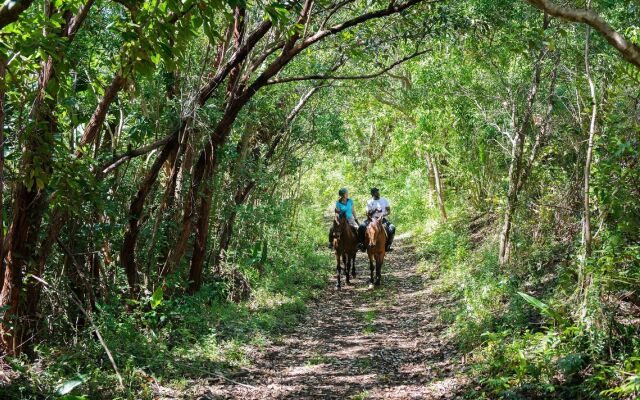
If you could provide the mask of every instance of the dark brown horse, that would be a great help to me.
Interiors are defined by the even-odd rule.
[[[341,289],[341,269],[342,271],[341,260],[344,264],[346,280],[346,284],[350,284],[350,274],[354,277],[356,276],[355,265],[355,259],[357,252],[357,235],[353,228],[348,223],[345,213],[343,212],[334,220],[333,227],[333,248],[335,249],[336,261],[336,275],[337,279],[336,288]]]
[[[382,217],[376,218],[371,216],[371,222],[369,223],[365,232],[365,242],[369,259],[370,273],[370,287],[376,286],[380,286],[381,280],[381,268],[384,261],[387,236],[383,225],[382,224]],[[374,261],[375,263],[375,280],[374,277]]]

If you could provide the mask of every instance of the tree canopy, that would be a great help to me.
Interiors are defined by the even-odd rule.
[[[165,363],[218,328],[222,338],[240,338],[238,331],[273,334],[288,313],[276,314],[267,304],[287,301],[299,308],[324,287],[333,266],[324,248],[338,188],[349,187],[362,219],[370,187],[377,186],[393,201],[393,220],[401,232],[410,232],[421,260],[437,266],[438,283],[460,304],[454,315],[445,315],[458,345],[474,361],[474,378],[484,397],[632,398],[640,392],[638,321],[640,266],[640,91],[640,9],[635,1],[375,0],[314,1],[162,0],[5,0],[0,7],[0,367],[8,371],[0,386],[10,398],[41,397],[78,375],[77,393],[92,397],[150,398],[138,370],[142,368],[175,381],[184,372]],[[41,379],[33,367],[40,361],[49,372]],[[87,355],[70,356],[70,348]]]

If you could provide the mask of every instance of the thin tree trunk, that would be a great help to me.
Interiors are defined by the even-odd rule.
[[[425,154],[425,161],[427,172],[428,186],[429,184],[428,191],[428,198],[430,207],[434,206],[438,200],[436,198],[437,194],[436,187],[436,182],[434,173],[431,161],[429,154]]]
[[[548,100],[546,111],[536,135],[534,141],[527,163],[522,169],[522,173],[518,181],[517,191],[520,192],[531,173],[535,162],[540,151],[543,148],[550,129],[550,123],[554,105],[555,88],[557,81],[557,70],[559,62],[555,64],[555,65],[551,73]]]
[[[127,275],[128,284],[131,298],[135,298],[138,292],[137,277],[138,273],[135,254],[136,252],[136,244],[139,231],[139,220],[142,215],[145,201],[153,186],[163,165],[170,155],[178,147],[178,131],[172,138],[163,148],[160,154],[156,159],[147,173],[140,187],[129,208],[129,220],[122,247],[120,254],[120,258]],[[186,134],[186,126],[179,130],[182,134]]]
[[[434,177],[436,185],[435,186],[437,191],[439,207],[441,216],[445,222],[448,218],[446,212],[445,203],[444,190],[440,173],[439,172],[436,160],[433,160],[432,166],[433,164]]]
[[[193,294],[201,288],[203,281],[203,265],[206,252],[206,245],[207,239],[206,234],[208,230],[212,201],[212,182],[205,182],[202,197],[199,204],[197,222],[195,228],[196,228],[194,245],[189,276],[189,282],[188,293]]]
[[[438,204],[439,209],[442,220],[446,222],[448,218],[446,211],[445,202],[444,192],[440,174],[438,169],[437,162],[434,157],[427,153],[427,157],[431,166],[433,172],[434,182],[434,188],[436,192]]]
[[[238,186],[234,195],[233,209],[231,213],[224,222],[219,237],[219,244],[212,255],[214,270],[219,271],[220,264],[223,254],[228,250],[233,234],[234,226],[237,215],[237,207],[244,204],[255,187],[257,179],[253,178],[244,185]],[[283,125],[273,139],[268,149],[260,161],[259,147],[265,143],[260,143],[250,152],[254,155],[253,160],[254,165],[260,162],[267,163],[273,158],[286,132],[297,116],[310,99],[322,86],[317,86],[312,88],[303,95],[288,115]],[[239,169],[247,151],[246,150],[247,141],[242,141],[239,145],[238,152],[240,156],[235,168]]]
[[[200,204],[196,226],[195,238],[190,271],[189,282],[190,280],[189,293],[193,294],[202,286],[202,274],[204,261],[206,253],[207,235],[209,231],[210,214],[213,198],[212,200],[213,191],[211,182],[205,182],[205,189],[200,200]],[[241,47],[244,39],[245,23],[245,9],[241,6],[236,6],[234,12],[234,20],[233,33],[234,49],[237,53]],[[236,92],[243,63],[239,63],[230,71],[227,89],[227,98],[232,99]],[[209,168],[215,168],[214,164]],[[214,171],[210,171],[211,177]]]
[[[587,310],[588,291],[591,284],[591,276],[585,272],[586,264],[592,253],[592,239],[590,213],[590,178],[594,140],[596,132],[597,108],[596,88],[593,80],[589,58],[590,42],[590,27],[588,26],[586,31],[584,63],[585,61],[585,73],[589,86],[592,110],[588,137],[585,163],[584,168],[583,203],[583,224],[582,228],[584,248],[584,258],[579,267],[578,276],[579,289],[581,297],[580,317],[583,321],[586,316]],[[589,10],[592,1],[588,0],[586,5]]]
[[[167,184],[159,207],[157,213],[156,220],[152,229],[151,238],[149,248],[147,255],[149,266],[153,261],[153,255],[157,238],[157,234],[164,215],[166,211],[172,208],[175,203],[177,192],[178,177],[182,172],[185,151],[188,145],[188,135],[184,134],[182,138],[167,179]]]
[[[596,97],[596,88],[592,77],[589,57],[590,35],[590,27],[587,27],[585,51],[585,69],[590,91],[592,112],[591,116],[584,172],[583,203],[583,238],[585,250],[585,260],[591,256],[592,252],[592,239],[590,217],[590,201],[589,197],[590,177],[594,139],[596,132],[597,106]]]
[[[33,127],[27,134],[26,142],[23,149],[23,159],[21,165],[23,172],[33,170],[35,162],[34,157],[36,150],[40,157],[38,166],[46,176],[40,177],[41,181],[30,179],[28,188],[22,179],[15,184],[12,221],[8,234],[8,251],[6,257],[5,276],[0,297],[0,306],[8,306],[1,329],[6,333],[3,339],[4,350],[11,354],[20,354],[23,334],[30,328],[16,319],[25,314],[27,310],[19,310],[19,306],[24,300],[22,293],[23,270],[28,269],[26,273],[33,273],[32,268],[33,263],[32,256],[35,252],[35,245],[46,205],[44,189],[44,182],[51,173],[51,152],[53,135],[56,130],[52,113],[55,106],[54,94],[47,93],[47,88],[54,77],[53,60],[51,56],[43,65],[39,79],[39,91],[32,110]]]
[[[5,85],[6,61],[4,57],[0,56],[0,289],[3,286],[5,269],[4,256],[4,196],[3,198],[4,190],[4,122],[5,114],[4,110],[5,94],[6,90]]]
[[[542,64],[546,51],[543,47],[539,52],[535,62],[531,87],[529,91],[523,116],[517,128],[512,142],[511,161],[509,171],[509,186],[507,196],[507,203],[504,216],[504,220],[500,235],[499,252],[499,261],[500,265],[505,265],[509,260],[509,247],[513,216],[516,208],[518,198],[519,186],[521,175],[525,139],[530,126],[534,104],[539,87]],[[543,30],[548,27],[549,19],[547,15],[544,15]]]
[[[115,99],[119,91],[125,86],[126,80],[119,72],[114,78],[110,85],[106,89],[103,97],[98,104],[84,130],[83,135],[78,145],[78,149],[77,156],[82,151],[82,147],[94,142],[94,140],[99,132],[105,119],[109,108]]]

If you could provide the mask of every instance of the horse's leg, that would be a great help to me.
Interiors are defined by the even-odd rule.
[[[336,251],[336,258],[337,262],[336,267],[336,277],[337,279],[336,288],[339,289],[341,288],[341,260],[340,256]]]
[[[373,257],[371,256],[369,256],[370,277],[370,284],[373,284],[374,282],[374,264]]]
[[[378,256],[377,258],[376,256],[376,279],[375,284],[376,286],[380,286],[381,282],[381,269],[383,262],[382,256]]]
[[[357,254],[357,251],[350,255],[351,259],[351,274],[354,279],[356,276],[356,271],[355,262]]]
[[[349,256],[347,252],[345,252],[342,257],[342,260],[344,264],[345,270],[345,274],[346,284],[349,285],[350,283],[350,271],[349,260]]]

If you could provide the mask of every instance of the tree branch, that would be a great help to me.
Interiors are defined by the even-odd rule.
[[[258,42],[269,30],[272,26],[272,23],[269,19],[261,23],[254,31],[250,33],[243,44],[232,56],[224,66],[200,91],[198,97],[198,105],[204,105],[218,87],[227,76],[232,69],[244,61],[250,50],[252,50]]]
[[[180,130],[176,130],[175,132],[155,142],[145,146],[131,150],[116,156],[110,161],[100,168],[98,174],[100,178],[109,173],[123,163],[131,159],[148,153],[160,147],[173,140],[175,136],[177,136]]]
[[[4,28],[7,25],[16,21],[21,13],[23,12],[32,4],[33,0],[5,0],[0,9],[0,29]]]
[[[272,79],[267,82],[268,85],[295,81],[314,80],[359,80],[375,78],[389,71],[399,65],[405,62],[428,52],[432,49],[427,49],[425,50],[415,52],[398,60],[378,71],[374,73],[362,75],[334,76],[334,75],[321,74],[293,77],[286,77],[278,79]]]
[[[552,16],[560,18],[568,21],[584,23],[592,27],[604,37],[613,47],[617,49],[624,59],[636,67],[640,69],[640,48],[627,39],[615,30],[601,17],[596,13],[590,10],[558,6],[548,0],[526,0],[531,4]]]

